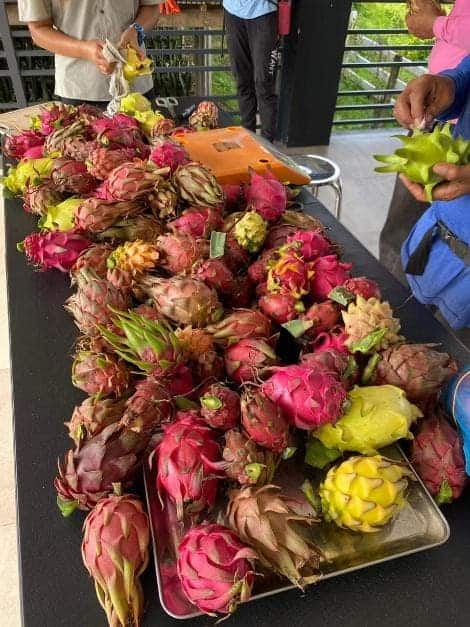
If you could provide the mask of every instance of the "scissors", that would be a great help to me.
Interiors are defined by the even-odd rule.
[[[174,97],[157,97],[155,102],[158,107],[166,108],[169,112],[172,118],[176,118],[176,108],[179,104],[178,98]]]

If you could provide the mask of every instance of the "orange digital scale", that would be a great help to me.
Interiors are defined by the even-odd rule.
[[[210,169],[221,184],[232,183],[249,182],[249,168],[251,168],[260,174],[270,168],[278,179],[286,183],[297,185],[304,185],[309,183],[310,179],[297,165],[293,160],[279,151],[271,144],[262,138],[239,126],[232,126],[223,128],[201,132],[187,133],[182,133],[175,138],[186,148],[192,160],[201,162]]]

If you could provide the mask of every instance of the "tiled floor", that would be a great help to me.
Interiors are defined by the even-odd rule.
[[[334,136],[329,147],[317,147],[301,150],[296,149],[289,152],[325,154],[338,163],[342,171],[344,193],[342,221],[373,253],[377,254],[379,233],[385,218],[394,178],[389,175],[378,175],[373,172],[374,166],[373,153],[387,153],[394,149],[396,142],[390,138],[389,132],[339,134]],[[15,508],[14,456],[13,451],[8,340],[5,278],[3,220],[3,206],[0,207],[0,429],[0,627],[20,627]],[[318,196],[329,207],[333,207],[333,193],[325,187]]]

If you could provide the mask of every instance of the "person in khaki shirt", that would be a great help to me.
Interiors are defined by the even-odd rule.
[[[121,48],[129,44],[138,50],[142,48],[145,32],[155,27],[158,19],[158,5],[163,0],[18,0],[20,21],[27,22],[33,40],[35,44],[55,54],[55,93],[64,103],[75,104],[86,102],[105,107],[110,100],[109,89],[109,76],[113,69],[113,65],[107,62],[102,53],[106,38]],[[154,96],[152,76],[144,76],[135,80],[131,88],[144,94],[152,100]]]

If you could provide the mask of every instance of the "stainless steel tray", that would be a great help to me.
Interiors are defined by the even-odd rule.
[[[448,523],[417,475],[417,481],[411,482],[407,504],[395,519],[380,532],[371,534],[360,534],[340,529],[333,524],[322,522],[312,528],[311,534],[325,558],[321,565],[322,579],[327,579],[441,545],[448,540],[450,533]],[[175,531],[174,524],[163,510],[155,489],[155,471],[148,465],[144,470],[145,489],[150,518],[159,597],[163,609],[172,617],[178,619],[190,619],[202,614],[184,598],[176,573],[174,558],[168,548],[171,544],[170,537]],[[294,586],[275,576],[268,576],[257,579],[250,601],[291,590]],[[405,461],[413,469],[400,447],[395,445],[380,452],[388,457]],[[277,477],[273,483],[282,483],[283,477]]]

